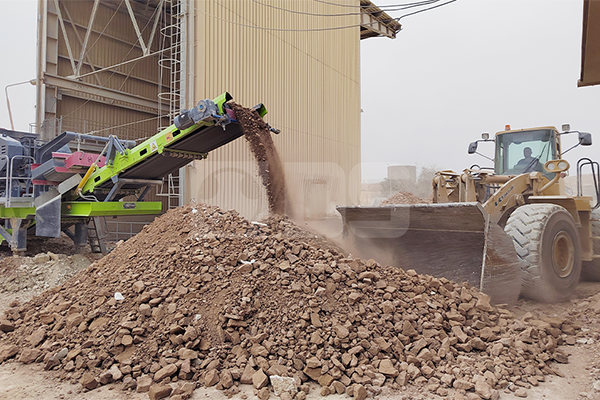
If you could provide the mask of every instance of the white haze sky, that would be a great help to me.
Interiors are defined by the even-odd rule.
[[[579,147],[565,156],[573,167],[580,157],[600,158],[600,86],[577,88],[577,81],[580,77],[583,0],[459,0],[446,6],[402,19],[403,29],[394,40],[382,38],[366,39],[361,42],[362,114],[362,161],[363,181],[379,180],[387,175],[387,165],[413,165],[460,171],[475,163],[491,167],[491,162],[477,155],[467,155],[468,143],[480,138],[482,132],[496,133],[509,123],[513,129],[530,127],[571,125],[571,129],[591,132],[596,143],[589,147]],[[493,156],[493,144],[480,144],[478,151]],[[563,136],[563,146],[577,143],[577,135]],[[399,4],[392,0],[376,0],[378,6]]]
[[[583,0],[459,0],[451,4],[402,19],[403,29],[394,40],[383,38],[366,39],[361,42],[362,171],[364,181],[377,181],[386,177],[388,165],[412,165],[459,171],[475,163],[488,166],[490,162],[479,156],[466,154],[468,143],[480,138],[482,132],[496,133],[509,123],[513,129],[570,123],[572,129],[591,132],[596,143],[590,147],[575,149],[565,157],[574,165],[579,157],[600,158],[600,86],[577,88],[577,81],[580,75]],[[0,127],[11,129],[4,92],[6,85],[35,79],[37,0],[0,0],[0,53],[3,57],[0,67],[0,85],[4,102],[0,107]],[[27,84],[8,88],[15,129],[27,131],[35,118],[35,87]],[[400,0],[373,0],[379,6],[399,4]],[[492,156],[492,145],[481,144],[479,151]],[[576,135],[562,138],[567,144],[576,142]]]
[[[5,86],[34,79],[36,75],[37,11],[37,0],[0,0],[0,54],[2,58],[0,62],[0,85],[2,102],[0,106],[0,128],[11,129],[10,121],[6,101],[6,90],[8,93],[15,130],[29,132],[29,124],[35,122],[35,87],[28,83],[21,85],[6,88]]]

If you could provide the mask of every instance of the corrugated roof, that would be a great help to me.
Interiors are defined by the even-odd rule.
[[[361,40],[364,39],[374,37],[388,37],[394,39],[396,35],[401,29],[401,24],[374,4],[369,0],[360,0],[361,10],[361,26],[360,30],[361,34]]]

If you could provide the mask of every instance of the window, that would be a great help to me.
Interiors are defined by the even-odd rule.
[[[552,178],[554,174],[548,174],[543,167],[546,162],[556,158],[555,134],[553,130],[549,129],[542,129],[538,130],[513,132],[501,134],[496,136],[496,154],[495,173],[502,175],[515,175],[537,171],[542,173],[547,177]]]

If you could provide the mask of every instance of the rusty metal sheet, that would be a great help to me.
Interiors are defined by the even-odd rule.
[[[583,19],[581,75],[577,86],[587,86],[600,84],[600,1],[584,0]]]

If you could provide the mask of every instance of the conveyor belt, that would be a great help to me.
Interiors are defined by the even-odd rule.
[[[243,135],[240,124],[235,122],[226,125],[225,131],[222,127],[216,125],[207,127],[196,132],[183,139],[165,147],[165,151],[170,150],[178,150],[196,153],[207,153],[232,141]],[[120,174],[118,178],[129,179],[144,179],[149,180],[156,179],[160,179],[175,171],[189,163],[191,159],[183,158],[171,157],[160,154],[155,154]],[[111,188],[113,184],[110,180],[99,186],[102,188]],[[128,189],[127,184],[122,189]]]

